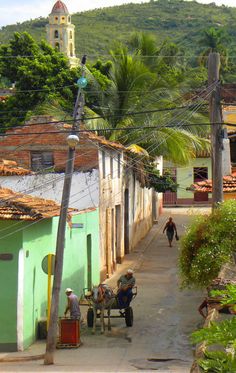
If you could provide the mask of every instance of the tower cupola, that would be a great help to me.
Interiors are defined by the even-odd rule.
[[[49,15],[49,23],[46,27],[47,31],[47,39],[49,43],[52,47],[57,49],[68,57],[70,61],[71,66],[77,66],[77,61],[75,53],[75,43],[74,32],[75,26],[71,22],[71,17],[68,10],[66,5],[60,0],[58,0],[54,5],[50,14]]]

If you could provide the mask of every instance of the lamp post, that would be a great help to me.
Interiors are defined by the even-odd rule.
[[[85,70],[86,56],[83,56],[81,63],[82,67],[82,77],[77,82],[79,88],[73,114],[74,121],[71,133],[67,138],[67,142],[69,147],[68,152],[65,174],[61,205],[59,223],[58,227],[56,249],[55,262],[54,277],[52,293],[52,301],[49,324],[44,362],[45,365],[49,365],[54,363],[54,353],[56,345],[59,298],[61,285],[63,267],[63,263],[65,240],[65,235],[67,215],[68,210],[71,186],[72,178],[74,167],[75,149],[79,142],[79,138],[76,134],[77,125],[79,125],[83,114],[84,100],[82,89],[87,85],[87,81],[85,77]]]

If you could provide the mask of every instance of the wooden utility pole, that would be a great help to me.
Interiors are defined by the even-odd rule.
[[[78,81],[79,88],[73,114],[74,121],[71,134],[67,137],[69,147],[65,173],[65,175],[61,205],[59,222],[57,236],[56,251],[55,260],[54,277],[52,293],[52,300],[49,324],[47,339],[46,350],[44,361],[44,365],[49,365],[54,363],[54,355],[57,339],[57,331],[58,315],[59,299],[61,284],[63,267],[63,263],[65,240],[65,235],[67,216],[73,172],[74,168],[75,148],[79,141],[79,138],[75,135],[77,127],[80,123],[83,113],[84,101],[83,94],[80,83],[81,79],[86,85],[86,80],[84,77],[84,72],[86,60],[86,56],[84,56],[81,61],[82,67],[82,77]]]
[[[222,136],[222,120],[220,98],[220,82],[219,78],[220,64],[220,53],[210,53],[208,60],[208,85],[212,91],[210,98],[210,111],[211,133],[211,148],[212,170],[212,207],[214,210],[218,203],[223,201],[223,183],[222,160],[223,143]]]

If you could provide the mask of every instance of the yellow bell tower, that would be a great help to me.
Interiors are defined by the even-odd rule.
[[[64,53],[69,59],[71,67],[74,67],[78,65],[78,60],[75,54],[75,43],[74,32],[75,26],[71,22],[71,17],[66,6],[62,1],[58,0],[54,5],[50,14],[49,15],[49,23],[46,27],[47,31],[47,39],[49,43],[53,48],[57,48],[60,52]]]

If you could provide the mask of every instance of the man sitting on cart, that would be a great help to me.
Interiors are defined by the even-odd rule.
[[[129,307],[129,305],[132,299],[133,295],[132,288],[134,287],[135,283],[135,279],[133,275],[133,273],[134,273],[132,269],[128,269],[126,274],[121,276],[117,282],[118,290],[117,295],[119,303],[120,308],[125,308]]]

